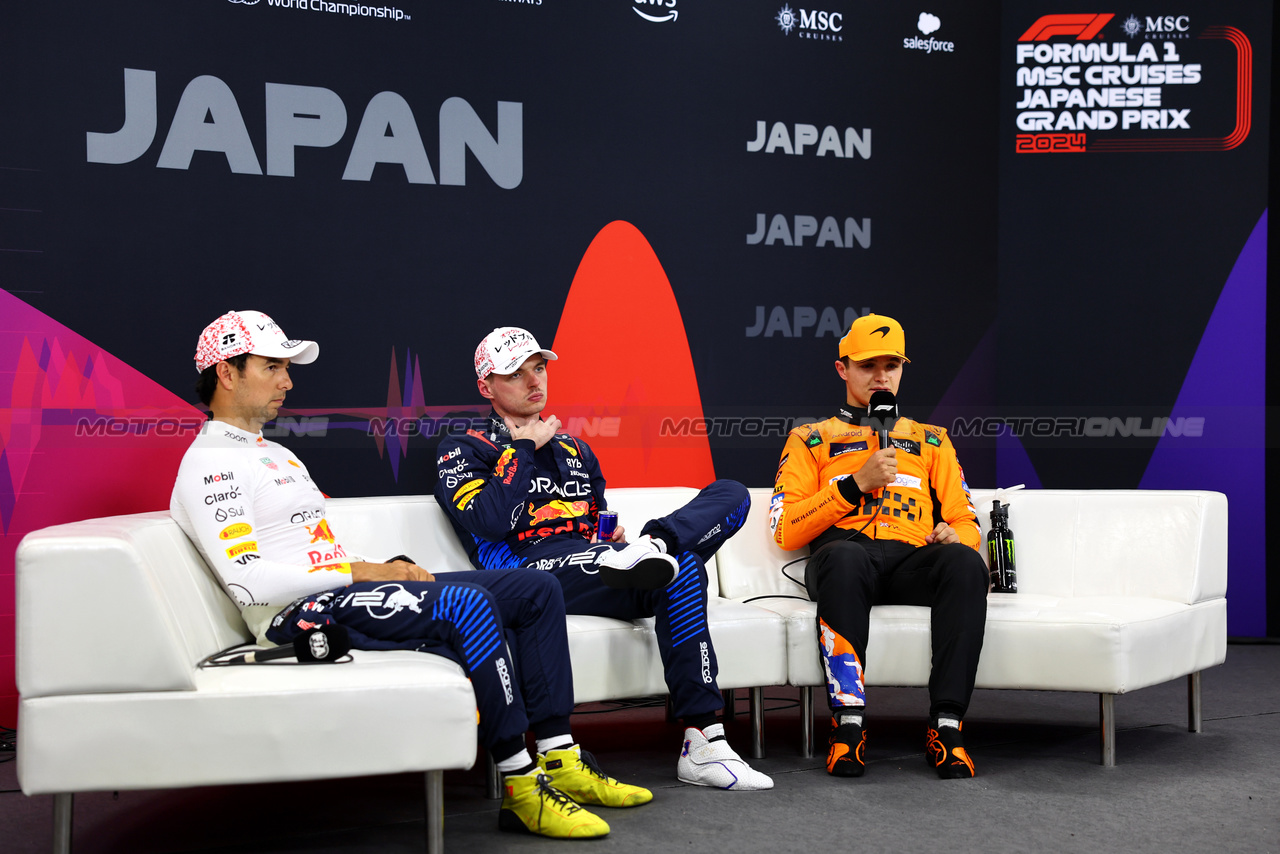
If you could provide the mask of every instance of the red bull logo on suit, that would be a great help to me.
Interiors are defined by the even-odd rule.
[[[529,506],[529,513],[532,517],[531,524],[536,525],[563,518],[573,518],[586,515],[589,511],[589,501],[578,501],[570,502],[562,500],[552,500],[538,507],[531,502]]]

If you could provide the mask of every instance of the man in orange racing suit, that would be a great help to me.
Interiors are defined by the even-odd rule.
[[[981,530],[955,450],[943,429],[897,416],[895,402],[888,423],[888,446],[883,448],[868,415],[872,394],[892,402],[906,361],[904,331],[894,319],[871,314],[856,319],[840,345],[836,370],[846,386],[846,403],[833,418],[792,429],[781,457],[770,509],[770,529],[783,549],[811,548],[804,582],[811,599],[816,600],[820,651],[825,670],[833,719],[827,764],[830,775],[856,777],[865,773],[864,713],[866,706],[863,673],[872,604],[922,605],[931,607],[932,662],[926,759],[942,778],[973,777],[975,768],[962,743],[962,722],[973,688],[984,633],[988,573],[978,551]]]

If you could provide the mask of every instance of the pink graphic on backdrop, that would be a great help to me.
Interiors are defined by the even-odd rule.
[[[16,717],[16,691],[6,665],[14,654],[14,553],[25,533],[48,526],[98,516],[166,509],[177,465],[204,417],[200,411],[91,342],[7,292],[0,289],[0,622],[0,683],[0,721],[11,725]]]
[[[392,469],[393,479],[398,481],[400,461],[408,455],[408,436],[398,429],[398,425],[404,425],[427,414],[419,361],[406,347],[404,383],[402,388],[399,378],[395,347],[392,348],[388,383],[386,412],[371,417],[369,423],[380,458],[388,451],[387,457]]]

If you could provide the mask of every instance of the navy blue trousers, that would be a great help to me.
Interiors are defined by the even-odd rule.
[[[568,733],[573,703],[572,674],[567,641],[564,601],[560,586],[546,575],[518,570],[442,573],[432,582],[362,582],[305,597],[280,613],[265,636],[282,646],[311,626],[335,622],[348,630],[354,649],[411,649],[445,656],[461,665],[473,684],[479,715],[479,741],[499,759],[524,747],[524,734],[531,726],[538,738]]]
[[[549,572],[563,587],[566,612],[627,620],[655,616],[657,641],[674,712],[679,718],[714,713],[724,704],[716,682],[718,666],[707,623],[707,573],[704,562],[744,524],[751,502],[746,488],[734,481],[718,480],[703,489],[687,504],[667,516],[647,522],[640,533],[663,537],[681,568],[676,578],[668,587],[650,592],[609,588],[599,580],[596,562],[602,552],[625,547],[617,544],[588,544],[579,536],[565,535],[550,537],[517,553],[524,566]]]

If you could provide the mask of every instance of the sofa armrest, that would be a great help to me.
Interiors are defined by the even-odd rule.
[[[166,512],[99,519],[48,528],[28,534],[16,550],[17,687],[24,698],[83,693],[192,690],[195,662],[211,652],[248,638],[235,604],[223,593],[194,548]]]

